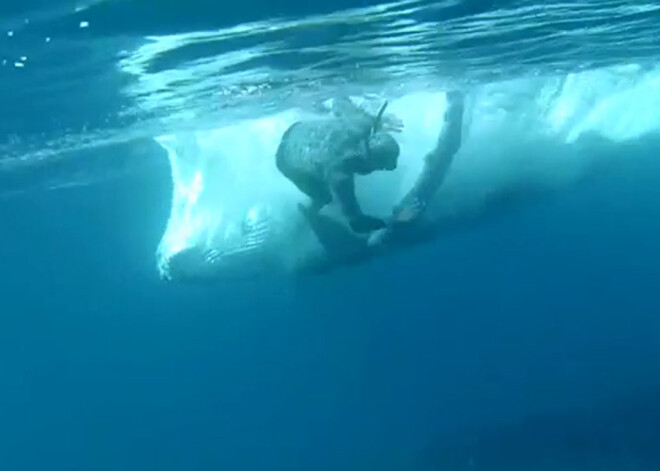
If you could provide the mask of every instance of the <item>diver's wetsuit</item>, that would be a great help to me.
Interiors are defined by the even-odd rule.
[[[314,120],[295,123],[284,134],[276,154],[276,166],[281,173],[296,185],[298,189],[310,197],[312,201],[310,209],[315,213],[336,198],[342,212],[353,229],[359,232],[367,232],[386,226],[382,220],[363,215],[355,194],[354,174],[366,175],[377,170],[393,170],[396,166],[396,161],[399,151],[395,140],[385,132],[378,130],[378,119],[371,117],[357,108],[347,99],[337,99],[332,107],[336,118]],[[374,143],[383,144],[374,148]]]
[[[340,199],[346,206],[345,210],[349,217],[357,217],[360,212],[355,195],[341,186],[341,182],[337,181],[337,175],[345,175],[349,173],[368,174],[368,168],[361,168],[360,156],[366,152],[365,144],[369,129],[363,134],[345,126],[342,121],[334,119],[319,120],[295,123],[284,134],[276,155],[276,164],[279,171],[296,185],[300,190],[311,198],[315,208],[319,209],[331,202],[333,198],[333,190],[341,194]]]

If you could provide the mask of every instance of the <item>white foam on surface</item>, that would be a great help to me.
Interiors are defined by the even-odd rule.
[[[660,130],[660,68],[643,68],[634,64],[556,77],[525,79],[487,85],[467,92],[463,143],[434,209],[438,217],[451,212],[472,210],[480,205],[488,194],[521,184],[554,187],[569,184],[585,172],[597,156],[578,144],[585,135],[598,136],[613,145],[637,139]],[[217,129],[158,137],[157,141],[167,150],[171,165],[174,190],[171,216],[159,249],[160,258],[164,258],[193,245],[221,246],[239,235],[247,216],[256,213],[279,219],[281,225],[294,224],[296,203],[307,200],[291,183],[277,172],[274,156],[282,134],[293,122],[311,116],[300,110],[292,109],[281,113],[238,122]],[[439,131],[446,102],[444,90],[426,91],[391,99],[388,110],[403,120],[406,129],[397,136],[401,147],[400,166],[395,172],[384,172],[358,178],[358,195],[366,211],[384,215],[409,188],[421,168],[424,155],[432,148]]]

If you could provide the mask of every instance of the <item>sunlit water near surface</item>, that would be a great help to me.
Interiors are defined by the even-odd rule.
[[[638,65],[642,74],[655,68],[660,42],[660,5],[654,2],[594,1],[555,3],[519,1],[502,2],[408,1],[336,10],[329,5],[276,12],[266,17],[256,4],[244,9],[213,10],[199,0],[176,6],[162,6],[157,2],[105,1],[75,4],[65,2],[41,10],[17,12],[0,19],[0,44],[3,114],[13,116],[0,122],[0,151],[3,173],[19,165],[38,165],[80,150],[185,130],[216,127],[244,117],[256,117],[292,107],[310,107],[341,89],[357,93],[375,93],[391,98],[413,91],[524,78],[554,77],[612,65]],[[329,12],[304,12],[311,8]]]

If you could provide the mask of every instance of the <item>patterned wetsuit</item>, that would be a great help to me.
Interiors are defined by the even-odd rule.
[[[368,173],[367,166],[362,164],[368,152],[367,143],[370,129],[358,125],[353,127],[343,119],[325,119],[295,123],[285,132],[277,151],[276,158],[277,168],[303,192],[309,196],[317,205],[322,206],[331,202],[333,198],[332,181],[334,173]]]

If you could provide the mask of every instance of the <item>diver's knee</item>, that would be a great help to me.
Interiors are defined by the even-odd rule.
[[[290,173],[291,169],[290,165],[285,158],[284,158],[278,153],[275,160],[276,168],[277,168],[279,172],[286,176],[286,175]]]

